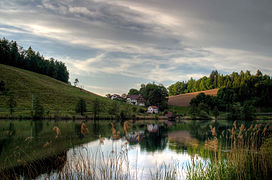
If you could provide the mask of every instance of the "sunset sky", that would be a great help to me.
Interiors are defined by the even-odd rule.
[[[0,0],[0,38],[5,37],[9,40],[15,40],[26,49],[30,46],[36,51],[38,51],[47,58],[53,57],[65,63],[69,69],[71,83],[77,77],[81,86],[95,93],[102,95],[109,93],[127,93],[130,88],[139,88],[141,83],[156,82],[168,86],[177,81],[185,81],[192,77],[196,79],[209,74],[213,70],[226,74],[235,71],[250,70],[254,75],[259,68],[263,73],[271,75],[272,67],[272,0],[228,0],[224,1],[212,0],[71,0]]]

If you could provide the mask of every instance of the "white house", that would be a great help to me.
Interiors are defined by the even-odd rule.
[[[153,114],[157,114],[158,112],[158,107],[156,106],[149,106],[147,112]]]
[[[110,98],[113,100],[121,100],[122,98],[120,95],[116,94],[112,95]]]

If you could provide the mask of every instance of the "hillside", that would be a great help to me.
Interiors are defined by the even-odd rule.
[[[211,90],[201,91],[190,93],[182,94],[174,96],[169,96],[168,103],[169,105],[180,106],[190,106],[190,102],[192,98],[196,97],[197,95],[201,93],[206,93],[204,94],[209,95],[216,96],[219,89],[213,89]]]
[[[97,98],[103,103],[103,107],[108,107],[112,101],[108,99],[82,89],[75,87],[52,78],[47,76],[25,70],[6,65],[0,64],[0,80],[4,81],[6,85],[5,85],[14,96],[17,103],[16,111],[23,112],[30,111],[32,106],[32,94],[34,98],[39,98],[41,102],[45,109],[45,112],[66,112],[74,113],[75,106],[79,99],[82,98],[86,100],[87,106],[87,110],[91,110],[93,99]],[[2,95],[0,97],[0,111],[7,111],[7,97]]]

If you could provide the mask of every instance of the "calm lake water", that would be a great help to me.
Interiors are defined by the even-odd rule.
[[[83,136],[81,121],[15,121],[5,120],[0,122],[0,172],[3,174],[12,174],[11,177],[15,177],[39,179],[57,179],[59,172],[66,172],[66,177],[62,176],[62,179],[78,177],[78,169],[88,169],[94,168],[96,173],[103,171],[99,167],[111,166],[118,158],[118,162],[121,167],[116,167],[117,172],[126,179],[128,171],[130,179],[149,179],[159,168],[160,172],[166,166],[174,166],[179,172],[179,179],[186,179],[186,166],[191,164],[193,160],[203,161],[204,162],[211,161],[215,152],[206,146],[207,141],[212,138],[212,127],[220,137],[233,127],[233,121],[182,121],[174,124],[154,121],[138,121],[134,123],[131,121],[126,123],[107,121],[88,121],[84,123],[88,131]],[[238,129],[242,124],[247,128],[258,123],[260,127],[271,127],[272,121],[260,121],[246,122],[242,121],[236,122]],[[222,141],[220,149],[223,153],[228,153],[229,147],[228,142]],[[86,178],[87,175],[80,171]]]

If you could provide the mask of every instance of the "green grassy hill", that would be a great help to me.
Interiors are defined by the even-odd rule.
[[[45,109],[45,113],[53,114],[57,112],[61,115],[70,114],[74,114],[75,105],[81,97],[86,100],[87,106],[87,111],[91,111],[92,107],[92,103],[96,97],[98,98],[102,104],[104,113],[107,113],[107,107],[111,106],[112,100],[73,86],[62,82],[44,75],[39,74],[25,70],[6,65],[0,64],[0,80],[3,80],[5,83],[5,87],[9,89],[9,93],[13,94],[17,103],[16,111],[15,114],[29,114],[32,108],[32,94],[34,98],[39,98],[41,102]],[[8,113],[7,96],[0,95],[0,114],[4,114]],[[120,103],[121,109],[128,105],[124,103]]]

